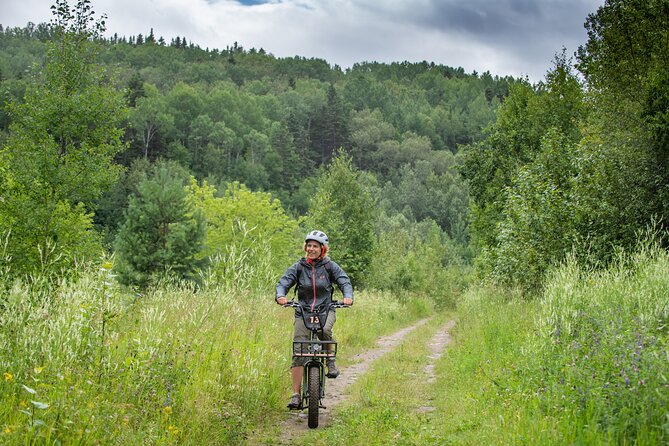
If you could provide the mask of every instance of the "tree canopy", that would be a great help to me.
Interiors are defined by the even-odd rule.
[[[544,81],[531,85],[528,80],[473,73],[428,62],[360,63],[345,71],[318,58],[278,58],[262,49],[247,49],[236,42],[223,49],[203,49],[183,35],[166,40],[149,30],[141,35],[103,38],[104,18],[94,19],[90,0],[80,0],[73,9],[63,0],[54,5],[55,22],[0,31],[0,86],[9,104],[0,115],[0,138],[3,144],[0,160],[0,231],[5,239],[4,256],[18,273],[62,269],[79,258],[91,258],[117,236],[154,166],[168,160],[193,177],[188,194],[211,222],[209,243],[194,255],[198,262],[226,252],[226,245],[262,251],[248,236],[255,231],[288,262],[288,238],[313,223],[341,235],[340,260],[362,282],[371,283],[362,259],[393,250],[385,230],[402,231],[406,252],[430,240],[476,261],[485,276],[530,288],[540,287],[544,273],[575,252],[594,264],[606,263],[618,249],[634,246],[638,233],[655,221],[666,230],[669,187],[667,140],[668,93],[666,1],[610,0],[584,20],[589,40],[578,50],[575,62],[562,50]],[[240,240],[226,232],[234,215],[243,216],[246,231]],[[423,228],[440,236],[417,239]],[[346,218],[360,219],[352,229]],[[397,274],[386,264],[383,274]],[[454,262],[447,254],[440,262]]]

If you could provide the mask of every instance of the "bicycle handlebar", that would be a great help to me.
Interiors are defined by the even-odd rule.
[[[347,308],[351,307],[351,305],[347,305],[342,303],[338,301],[331,301],[327,306],[328,309],[333,308]],[[304,306],[294,301],[288,301],[287,303],[282,305],[284,307],[288,307],[303,308],[307,309],[311,307],[307,306]],[[323,305],[319,306],[320,307]]]

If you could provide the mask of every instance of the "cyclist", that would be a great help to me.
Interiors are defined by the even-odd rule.
[[[348,305],[353,305],[353,288],[348,276],[340,266],[326,256],[329,248],[329,239],[323,231],[313,230],[306,235],[303,248],[306,255],[287,269],[277,284],[275,300],[279,304],[284,306],[287,302],[286,296],[291,287],[297,286],[298,302],[302,305],[314,308],[324,303],[331,302],[335,283],[343,295],[343,304]],[[297,409],[301,405],[300,387],[304,371],[304,358],[293,356],[291,370],[293,393],[288,408]],[[300,308],[296,308],[295,315],[293,337],[295,341],[308,340],[310,333],[303,321]],[[332,329],[336,319],[334,308],[329,313],[322,333],[318,333],[321,340],[332,340]],[[327,377],[336,378],[339,373],[334,359],[328,359],[326,364],[328,369]]]

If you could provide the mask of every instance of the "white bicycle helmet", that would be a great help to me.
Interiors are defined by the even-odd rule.
[[[321,244],[326,246],[329,245],[329,240],[326,234],[323,232],[319,230],[313,230],[307,234],[305,238],[305,243],[309,240],[313,240],[318,242]]]

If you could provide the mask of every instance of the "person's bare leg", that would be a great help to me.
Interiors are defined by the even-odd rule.
[[[293,394],[289,403],[288,406],[289,409],[300,409],[302,404],[301,403],[301,399],[300,386],[303,374],[304,367],[300,366],[292,367],[291,372],[293,384]]]
[[[292,367],[291,371],[292,375],[292,379],[293,393],[300,393],[300,389],[304,371],[304,366],[295,366],[297,367]]]

